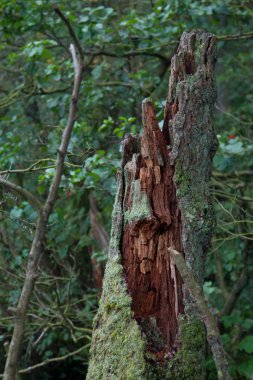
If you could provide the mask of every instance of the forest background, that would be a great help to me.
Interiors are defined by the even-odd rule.
[[[252,280],[249,275],[252,268],[252,232],[253,116],[253,76],[252,72],[253,52],[253,5],[251,1],[228,0],[200,1],[161,0],[83,1],[62,1],[57,4],[68,23],[61,18],[54,2],[45,0],[9,1],[1,0],[0,43],[0,176],[30,191],[42,201],[46,198],[55,169],[55,160],[61,134],[66,123],[74,73],[69,48],[72,38],[70,28],[74,30],[84,52],[85,62],[84,76],[78,104],[78,118],[75,124],[65,163],[64,172],[56,205],[50,217],[45,245],[46,249],[39,266],[40,273],[29,310],[21,363],[22,379],[85,379],[93,318],[97,308],[108,245],[112,208],[116,187],[116,172],[120,162],[122,138],[128,133],[141,134],[141,101],[150,95],[155,103],[159,121],[163,121],[163,109],[168,90],[170,60],[176,48],[182,31],[199,27],[215,34],[218,39],[217,90],[214,123],[220,146],[215,157],[211,186],[216,211],[217,225],[207,260],[204,290],[210,306],[217,317],[233,377],[237,379],[253,379],[253,335]],[[27,259],[35,228],[37,212],[29,202],[4,189],[0,190],[0,373],[3,373],[7,349],[13,329],[12,308],[16,305],[24,279]],[[217,378],[211,356],[206,363],[209,379]]]

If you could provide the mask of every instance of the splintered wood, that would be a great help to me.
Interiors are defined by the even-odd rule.
[[[141,143],[141,153],[134,153],[132,159],[124,167],[124,208],[125,222],[122,241],[123,263],[125,276],[132,299],[132,307],[135,318],[145,330],[150,330],[150,325],[155,326],[155,333],[159,338],[159,344],[148,341],[150,350],[167,353],[175,348],[178,329],[177,315],[184,312],[182,289],[182,281],[177,270],[171,261],[167,249],[172,246],[179,251],[183,251],[181,235],[181,220],[176,195],[176,190],[173,181],[173,168],[170,164],[168,151],[169,147],[163,134],[159,128],[152,102],[148,99],[143,102],[143,123],[144,131]]]

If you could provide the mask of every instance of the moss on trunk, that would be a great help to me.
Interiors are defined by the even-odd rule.
[[[178,350],[172,358],[163,364],[151,361],[148,371],[149,375],[146,379],[155,380],[200,380],[204,378],[205,368],[205,364],[203,358],[203,342],[205,342],[205,331],[204,324],[194,317],[189,319],[185,316],[181,316],[179,319],[179,335]]]
[[[145,356],[146,347],[144,338],[142,336],[140,328],[134,318],[131,308],[131,298],[128,293],[126,284],[123,278],[123,269],[118,258],[113,258],[108,261],[105,272],[103,291],[98,312],[94,321],[94,330],[92,342],[91,355],[87,380],[126,380],[124,379],[133,380],[137,379],[142,380],[147,379]]]

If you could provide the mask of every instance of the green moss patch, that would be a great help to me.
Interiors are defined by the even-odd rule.
[[[178,351],[175,356],[169,364],[168,375],[167,379],[182,380],[199,380],[203,379],[203,368],[205,368],[204,357],[203,349],[204,349],[206,340],[205,335],[205,330],[204,325],[201,321],[196,318],[188,318],[185,316],[179,317],[179,347]],[[174,376],[170,376],[171,373]]]
[[[104,379],[113,380],[142,380],[147,379],[145,372],[145,342],[143,338],[139,327],[132,314],[131,307],[131,298],[128,293],[126,284],[123,278],[122,267],[118,259],[110,259],[107,265],[105,273],[102,297],[97,315],[94,321],[94,328],[91,348],[90,353],[91,357],[88,371],[87,380],[100,380]]]
[[[196,318],[192,318],[188,319],[185,315],[179,318],[179,346],[177,352],[173,358],[169,360],[167,364],[157,363],[151,360],[150,362],[149,375],[148,379],[153,380],[199,380],[203,379],[203,368],[205,368],[203,348],[205,345],[205,331],[203,323]]]

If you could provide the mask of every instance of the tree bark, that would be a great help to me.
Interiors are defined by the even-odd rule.
[[[218,146],[211,122],[215,96],[214,67],[216,59],[215,36],[201,31],[183,32],[176,54],[172,57],[169,93],[165,108],[163,131],[159,127],[152,99],[144,99],[143,104],[143,135],[141,139],[128,136],[123,143],[123,152],[121,169],[118,176],[118,189],[112,219],[112,228],[108,262],[105,273],[101,302],[94,324],[90,362],[87,379],[203,379],[204,375],[205,328],[191,299],[188,290],[168,253],[169,246],[183,254],[186,261],[199,285],[203,285],[205,258],[215,221],[212,208],[209,187],[212,158]]]

